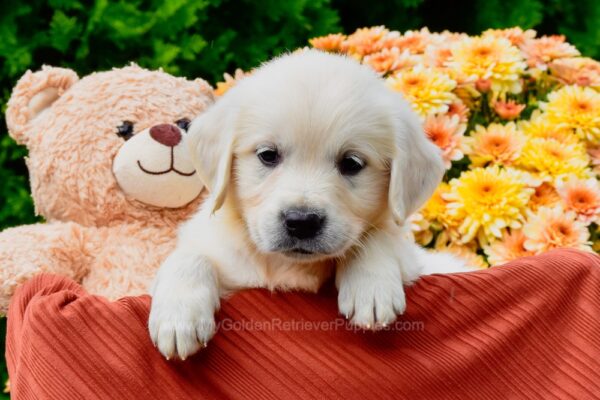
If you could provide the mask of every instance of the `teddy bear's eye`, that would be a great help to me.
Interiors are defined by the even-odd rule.
[[[117,127],[117,135],[125,139],[126,140],[130,139],[133,135],[134,131],[134,125],[132,122],[128,121],[123,121],[122,124]]]
[[[191,123],[190,119],[186,118],[184,118],[177,120],[175,123],[179,128],[185,131],[187,131]]]

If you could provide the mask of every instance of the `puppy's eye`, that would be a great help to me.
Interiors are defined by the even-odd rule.
[[[280,156],[276,148],[265,147],[263,148],[258,148],[256,154],[260,161],[266,166],[273,167],[277,165],[280,161]]]
[[[357,174],[365,167],[366,163],[361,158],[354,154],[346,154],[338,163],[338,169],[342,175],[349,176],[353,176]]]
[[[191,123],[190,119],[186,118],[184,118],[177,120],[175,123],[179,128],[187,132]]]
[[[133,135],[134,131],[134,125],[132,122],[128,121],[123,121],[122,124],[117,127],[117,135],[125,139],[126,140],[130,139]]]

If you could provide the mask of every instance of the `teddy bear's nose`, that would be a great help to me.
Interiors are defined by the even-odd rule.
[[[173,125],[169,124],[162,124],[154,126],[150,129],[150,136],[155,140],[163,145],[171,147],[175,146],[180,143],[182,137],[179,129]]]

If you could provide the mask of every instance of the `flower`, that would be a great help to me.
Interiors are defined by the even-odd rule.
[[[591,142],[600,141],[600,93],[588,87],[570,86],[566,86],[549,94],[547,103],[542,104],[542,109],[545,110],[549,122],[554,124],[559,128],[573,129],[580,138],[589,140]]]
[[[214,91],[215,96],[221,96],[242,79],[251,74],[245,72],[239,68],[235,70],[234,76],[227,73],[224,74],[224,82],[218,82],[215,90]]]
[[[525,207],[534,190],[527,185],[520,173],[509,169],[502,169],[497,166],[485,168],[477,168],[465,172],[458,178],[453,179],[450,183],[451,191],[444,197],[448,201],[449,215],[463,219],[458,229],[461,236],[460,243],[466,243],[477,237],[480,243],[485,243],[496,238],[500,238],[507,227],[514,228],[519,228],[524,219]]]
[[[437,248],[436,251],[441,251],[449,253],[453,255],[463,261],[468,266],[477,268],[481,269],[485,269],[489,266],[484,257],[478,254],[470,248],[466,246],[454,244],[452,244],[446,247]]]
[[[536,35],[536,31],[531,29],[524,31],[519,27],[512,27],[514,28],[500,29],[489,29],[483,32],[482,37],[491,36],[497,38],[504,38],[509,40],[512,45],[518,46],[522,44],[527,40],[533,39]]]
[[[554,187],[551,182],[542,182],[541,184],[534,188],[535,190],[530,199],[528,206],[529,210],[536,211],[542,207],[551,207],[556,205],[560,203],[561,199],[558,193]]]
[[[504,232],[501,240],[498,240],[484,247],[484,251],[488,257],[488,262],[493,266],[501,265],[518,258],[534,255],[534,251],[527,250],[524,246],[526,238],[522,230],[521,229]]]
[[[443,182],[436,188],[436,190],[432,196],[421,209],[420,212],[423,217],[430,222],[432,227],[437,230],[451,230],[457,227],[460,221],[452,216],[448,212],[448,201],[443,197],[450,192],[450,184]]]
[[[412,214],[409,218],[412,233],[415,241],[424,246],[430,243],[433,238],[433,234],[430,229],[430,224],[428,220],[424,218],[422,214],[418,212]]]
[[[578,137],[570,130],[568,128],[560,127],[550,122],[545,115],[536,110],[528,121],[520,121],[518,127],[527,136],[535,138],[554,139],[562,143],[567,143],[571,144],[578,143]]]
[[[588,242],[590,234],[587,228],[582,222],[578,221],[576,213],[572,211],[565,211],[560,205],[552,208],[545,207],[541,208],[538,212],[530,216],[523,228],[523,232],[526,238],[524,245],[525,249],[538,253],[548,251],[553,249],[567,247],[590,251],[591,249]]]
[[[600,222],[600,185],[597,179],[593,178],[584,180],[573,178],[565,182],[557,183],[557,190],[561,197],[566,210],[575,212],[578,220],[585,224],[586,226],[593,222]]]
[[[471,77],[474,81],[480,79],[490,79],[492,90],[498,93],[519,93],[521,89],[520,77],[526,66],[518,49],[510,43],[507,39],[490,36],[469,38],[454,44],[452,48],[452,58],[448,66],[455,69],[464,75]]]
[[[461,123],[467,123],[470,112],[469,108],[459,99],[457,100],[450,104],[447,112],[449,116],[450,115],[457,115]]]
[[[557,59],[549,64],[549,68],[552,74],[557,80],[563,84],[570,85],[587,86],[595,88],[600,88],[600,64],[598,61],[584,57],[578,57],[576,58],[569,58]]]
[[[452,91],[456,86],[456,82],[443,73],[431,68],[426,68],[421,66],[417,66],[408,70],[401,71],[392,76],[387,79],[388,86],[394,90],[401,92],[417,113],[423,118],[431,114],[447,112],[450,104],[457,100],[456,96]]]
[[[505,125],[493,123],[486,128],[480,125],[476,126],[474,131],[470,137],[466,138],[466,142],[469,148],[467,152],[474,166],[483,166],[489,163],[505,165],[511,165],[520,156],[521,150],[525,142],[525,136],[516,128],[516,124],[511,122]]]
[[[526,105],[522,104],[519,104],[512,100],[507,101],[494,101],[493,107],[496,113],[502,118],[506,120],[513,120],[519,117],[522,111],[525,109]]]
[[[539,38],[526,40],[521,44],[520,48],[530,67],[542,70],[547,70],[547,64],[556,59],[570,57],[574,57],[580,55],[579,51],[576,48],[565,41],[565,37],[561,35],[554,35],[550,36],[543,36]]]
[[[591,164],[593,168],[595,173],[600,176],[600,146],[595,146],[597,147],[591,147],[587,150],[591,160]]]
[[[389,34],[389,30],[382,26],[377,26],[377,27],[357,29],[354,33],[346,37],[340,46],[341,50],[356,58],[360,59],[364,56],[370,54],[380,51],[383,47],[385,37]]]
[[[562,180],[572,175],[577,177],[584,178],[589,175],[587,167],[589,159],[584,147],[578,143],[562,143],[555,139],[549,138],[532,138],[527,140],[516,163],[517,165],[530,171],[539,173],[540,177],[545,178],[549,178],[555,181]]]
[[[363,59],[363,63],[369,66],[382,75],[399,70],[409,68],[415,66],[420,61],[418,56],[411,55],[406,49],[402,54],[398,48],[393,48],[389,49],[385,48],[380,51],[366,56]]]
[[[463,135],[466,129],[466,125],[462,123],[457,115],[452,115],[442,114],[440,115],[431,115],[426,118],[424,125],[424,130],[429,139],[439,147],[442,151],[442,156],[447,170],[451,167],[451,162],[459,160],[464,157],[462,142]]]
[[[418,31],[408,31],[401,35],[388,35],[384,41],[383,46],[387,48],[395,47],[403,51],[406,50],[413,54],[422,54],[429,43],[431,43],[433,36],[426,27]]]
[[[341,50],[342,44],[346,38],[346,36],[342,34],[329,34],[329,35],[313,38],[308,41],[314,48],[325,51],[333,52]]]

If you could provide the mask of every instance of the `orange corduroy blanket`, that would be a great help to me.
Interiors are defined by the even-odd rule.
[[[124,298],[115,302],[88,294],[69,279],[46,275],[34,278],[20,288],[13,299],[8,315],[7,358],[13,399],[296,399],[392,399],[600,399],[600,256],[569,250],[559,250],[535,257],[521,259],[507,265],[473,273],[425,277],[407,290],[408,308],[397,324],[382,332],[355,332],[337,314],[335,291],[329,286],[316,295],[303,293],[273,293],[263,290],[243,291],[224,301],[218,319],[221,328],[206,349],[186,361],[166,361],[152,345],[146,328],[150,300],[148,296]]]

